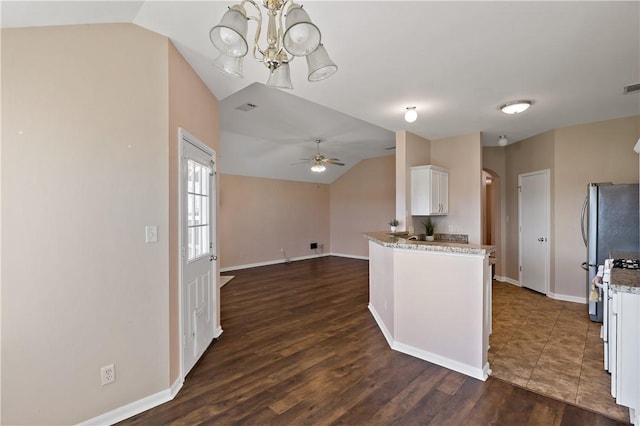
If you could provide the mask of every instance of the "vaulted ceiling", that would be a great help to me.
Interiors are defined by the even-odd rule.
[[[395,140],[394,131],[407,130],[430,140],[481,131],[484,145],[496,145],[498,136],[505,133],[511,143],[554,128],[640,114],[640,93],[623,94],[623,86],[640,82],[640,2],[580,1],[559,2],[355,1],[301,1],[322,34],[323,43],[340,70],[327,80],[311,83],[306,80],[307,67],[303,58],[291,62],[292,92],[266,88],[267,69],[249,57],[244,60],[244,79],[233,79],[211,66],[218,53],[209,41],[209,31],[233,2],[219,1],[121,1],[20,2],[2,1],[2,27],[10,27],[115,22],[130,22],[169,37],[221,103],[221,171],[228,173],[325,183],[330,183],[361,159],[389,154]],[[345,167],[332,166],[324,173],[311,173],[308,164],[293,164],[316,153],[315,139],[322,139],[321,150],[327,157],[338,157],[346,163]],[[518,99],[531,99],[535,105],[523,114],[508,116],[498,110],[499,104]],[[410,125],[402,119],[406,106],[417,106],[419,119]],[[235,108],[247,102],[258,106],[247,113]]]

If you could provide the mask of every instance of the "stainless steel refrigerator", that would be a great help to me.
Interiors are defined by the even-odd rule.
[[[582,222],[583,238],[588,250],[588,261],[583,264],[583,268],[588,270],[587,279],[587,295],[588,301],[592,281],[597,272],[598,266],[604,264],[604,260],[610,257],[610,251],[639,252],[639,222],[639,184],[590,183],[588,187],[588,194],[584,204]],[[601,300],[597,302],[589,302],[589,314],[591,321],[602,322],[603,316],[603,304]]]

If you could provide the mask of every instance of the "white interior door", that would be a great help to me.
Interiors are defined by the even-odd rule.
[[[520,269],[519,280],[522,286],[547,295],[549,287],[549,281],[550,245],[549,241],[550,217],[550,201],[549,170],[519,175],[519,251]]]
[[[181,169],[180,196],[181,222],[180,231],[181,253],[181,313],[182,335],[182,357],[183,377],[188,373],[214,338],[217,310],[217,270],[215,223],[216,189],[214,152],[185,132],[181,132]]]

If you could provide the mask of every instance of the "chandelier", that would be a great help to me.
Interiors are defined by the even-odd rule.
[[[253,21],[257,23],[253,47],[253,55],[256,60],[263,63],[269,71],[269,76],[265,86],[288,89],[293,89],[290,77],[289,63],[296,57],[305,57],[308,68],[308,81],[313,82],[326,79],[337,71],[337,66],[331,60],[322,44],[320,31],[300,5],[291,0],[263,0],[261,5],[265,8],[268,19],[266,38],[266,47],[259,46],[262,26],[262,10],[254,0],[243,0],[239,3],[228,8],[219,24],[210,29],[210,40],[220,53],[214,64],[218,69],[234,77],[242,78],[242,62],[249,49],[247,41],[248,21]],[[248,16],[244,4],[249,4],[257,10],[257,16]],[[287,16],[283,27],[283,15]],[[288,3],[286,15],[283,10]]]

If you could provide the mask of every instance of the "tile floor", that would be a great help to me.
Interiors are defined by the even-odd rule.
[[[600,324],[589,321],[586,305],[555,300],[534,292],[506,283],[493,281],[493,323],[490,341],[489,360],[493,376],[537,392],[598,412],[615,419],[629,422],[629,413],[627,408],[617,405],[610,393],[610,376],[603,368],[603,344],[600,338]]]

